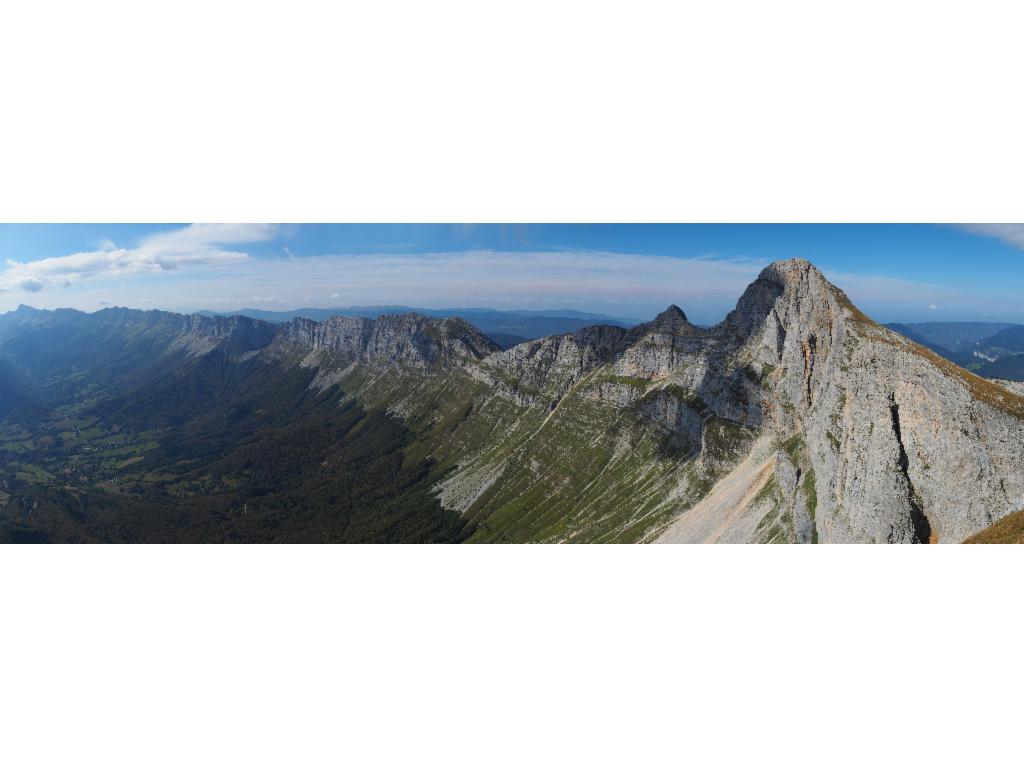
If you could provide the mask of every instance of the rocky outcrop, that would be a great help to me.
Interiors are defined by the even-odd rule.
[[[631,329],[625,339],[623,352],[615,367],[616,373],[620,375],[651,380],[661,378],[694,360],[706,346],[707,337],[689,323],[681,310],[673,304],[652,322]]]
[[[306,352],[324,352],[339,358],[359,359],[366,348],[374,321],[365,318],[347,317],[332,317],[320,322],[303,318],[297,318],[285,323],[281,326],[275,343],[279,346],[293,347]]]
[[[574,333],[528,341],[488,356],[483,362],[484,373],[492,372],[491,381],[498,386],[500,391],[508,393],[519,401],[551,407],[587,374],[614,357],[621,349],[627,332],[616,326],[599,325],[587,327]]]
[[[194,314],[184,316],[170,315],[174,336],[170,349],[184,349],[193,356],[205,354],[219,347],[223,347],[231,354],[242,354],[262,349],[271,343],[278,329],[272,324],[243,316],[213,317]]]
[[[421,369],[441,368],[458,364],[465,360],[478,360],[500,348],[469,324],[458,318],[435,319],[414,313],[400,315],[384,315],[376,319],[341,317],[332,317],[320,322],[298,318],[282,325],[274,342],[276,350],[296,352],[315,358],[319,363],[340,366],[358,362],[381,367],[404,366]]]
[[[822,533],[826,540],[893,541],[960,541],[1000,517],[1024,506],[1024,401],[947,363],[927,350],[869,323],[858,323],[850,331],[850,340],[829,379],[820,384],[817,403],[803,413],[804,429],[818,475]]]
[[[699,452],[703,443],[705,421],[710,415],[709,409],[700,399],[673,388],[657,388],[652,390],[639,400],[638,411],[645,418],[663,427],[677,439],[676,445],[681,446],[683,456]]]
[[[1024,382],[998,379],[991,379],[991,381],[1016,395],[1024,396]]]

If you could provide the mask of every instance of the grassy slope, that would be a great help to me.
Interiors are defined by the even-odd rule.
[[[663,429],[641,417],[634,407],[619,408],[593,398],[591,388],[607,378],[600,370],[580,383],[550,412],[541,407],[524,407],[492,394],[489,387],[458,371],[444,377],[379,375],[363,369],[350,372],[342,384],[369,407],[388,407],[402,414],[419,438],[406,452],[411,460],[433,459],[442,472],[494,482],[470,504],[465,514],[475,530],[471,542],[563,541],[580,542],[629,542],[643,540],[703,495],[721,472],[717,469],[737,460],[742,445],[752,437],[751,431],[720,419],[707,421],[706,448],[715,460],[712,465],[678,453]]]
[[[964,543],[983,544],[1024,544],[1024,509],[1006,516],[982,531],[967,539]]]

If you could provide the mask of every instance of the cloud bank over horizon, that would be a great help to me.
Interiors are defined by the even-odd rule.
[[[712,253],[688,256],[553,246],[523,250],[480,248],[418,252],[364,252],[300,255],[286,237],[289,228],[266,224],[194,224],[145,234],[128,248],[102,242],[96,249],[30,260],[4,253],[5,267],[0,272],[0,312],[26,302],[44,308],[68,306],[89,311],[114,305],[187,311],[233,311],[247,308],[289,310],[304,307],[340,307],[362,305],[404,305],[428,308],[489,307],[497,309],[576,309],[644,320],[671,303],[680,305],[695,322],[714,323],[733,307],[743,290],[773,258]],[[818,262],[824,273],[868,312],[880,313],[880,319],[937,319],[958,314],[988,315],[1024,318],[1024,304],[1011,298],[988,297],[983,301],[961,288],[931,280],[927,271],[917,280],[856,269],[856,261],[837,268]],[[1013,233],[1001,230],[975,233],[1008,239]]]

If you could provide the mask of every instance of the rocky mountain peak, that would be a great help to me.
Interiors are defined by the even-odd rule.
[[[653,336],[660,337],[663,343],[672,343],[670,337],[691,335],[697,332],[697,328],[689,322],[682,310],[677,305],[670,305],[668,308],[655,317],[652,321],[638,325],[630,329],[624,338],[624,346],[630,346],[637,343],[641,340]]]
[[[693,327],[689,322],[684,312],[677,305],[673,304],[656,316],[653,322],[654,325],[667,330],[676,331],[688,330]]]
[[[810,280],[825,281],[824,274],[808,260],[801,258],[792,258],[773,262],[762,271],[761,277],[773,276],[778,280],[788,285],[801,283]]]
[[[732,344],[738,342],[739,357],[762,374],[762,403],[766,427],[791,449],[799,473],[815,478],[815,519],[805,518],[798,541],[814,529],[819,540],[899,542],[958,541],[985,526],[991,518],[1017,509],[1024,500],[1021,476],[1009,470],[1024,458],[1024,411],[1009,392],[985,382],[869,319],[809,261],[793,259],[768,265],[746,291],[723,325]],[[777,476],[778,487],[787,485]]]
[[[806,260],[794,258],[775,262],[766,267],[747,288],[719,328],[733,343],[762,343],[776,360],[764,359],[765,363],[776,364],[788,336],[803,344],[810,339],[834,335],[835,326],[841,323],[848,310],[863,318],[841,291],[830,283],[819,270]]]

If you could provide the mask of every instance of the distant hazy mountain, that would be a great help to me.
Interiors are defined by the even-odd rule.
[[[900,324],[904,327],[910,329],[929,343],[953,352],[958,352],[1005,329],[1014,326],[1010,323],[988,322],[925,322]]]
[[[1024,382],[1024,354],[1011,354],[1000,357],[994,361],[985,364],[978,369],[978,374],[990,378],[1005,379],[1016,382]]]
[[[503,349],[467,319],[410,313],[289,320],[278,325],[257,318],[206,316],[118,309],[96,312],[20,310],[0,316],[0,541],[339,542],[638,542],[642,541],[819,542],[959,542],[1024,507],[1024,398],[1002,385],[980,378],[866,317],[810,263],[793,260],[772,264],[749,286],[722,324],[699,328],[676,305],[634,328],[599,323]]]
[[[894,323],[888,323],[887,327],[901,334],[907,338],[919,344],[932,350],[948,359],[952,359],[954,353],[949,349],[937,343],[917,330],[916,327],[910,324]],[[934,336],[941,336],[939,333]]]
[[[1004,350],[1011,353],[1024,353],[1024,325],[1014,325],[1000,331],[991,336],[985,338],[979,342],[988,347]]]
[[[1024,325],[1001,323],[975,322],[943,323],[925,323],[889,324],[888,327],[965,368],[987,378],[999,378],[1024,381]]]
[[[461,308],[427,309],[394,305],[384,306],[364,306],[329,308],[303,308],[286,311],[272,311],[247,308],[229,313],[199,312],[206,316],[229,315],[241,315],[274,323],[283,323],[298,317],[319,321],[335,316],[375,318],[385,315],[397,315],[413,313],[435,318],[459,317],[469,322],[502,346],[506,348],[522,341],[577,331],[589,325],[600,324],[616,325],[627,328],[639,324],[639,320],[568,310],[524,310],[508,311],[485,308]]]

